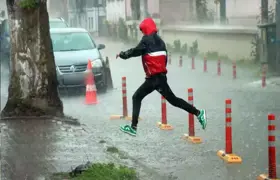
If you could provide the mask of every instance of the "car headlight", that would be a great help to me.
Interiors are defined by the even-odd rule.
[[[97,60],[92,60],[91,63],[92,67],[95,68],[99,68],[103,66],[102,61],[101,59],[95,59]]]

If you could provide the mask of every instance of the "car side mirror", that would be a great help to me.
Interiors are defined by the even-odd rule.
[[[105,45],[103,44],[98,44],[97,49],[100,50],[105,49]]]

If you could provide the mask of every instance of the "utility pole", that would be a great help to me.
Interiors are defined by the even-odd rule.
[[[268,23],[268,0],[261,0],[261,24],[264,24]]]
[[[226,0],[220,0],[220,23],[222,24],[226,24],[227,23],[226,10]]]
[[[261,37],[262,41],[261,46],[261,63],[266,66],[268,65],[268,61],[269,57],[268,52],[267,29],[268,28],[262,28],[261,33]],[[261,24],[264,25],[268,23],[268,0],[261,0]]]
[[[280,0],[276,0],[276,9],[275,7],[276,11],[276,44],[277,54],[276,59],[277,57],[276,62],[276,66],[277,70],[279,70],[278,72],[280,72],[279,68],[280,68],[280,50],[279,52],[280,46],[280,42],[279,44],[280,36]]]

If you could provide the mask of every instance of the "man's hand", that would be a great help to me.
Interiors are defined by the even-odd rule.
[[[126,53],[122,51],[121,51],[118,56],[119,57],[122,59],[127,59],[128,58]]]

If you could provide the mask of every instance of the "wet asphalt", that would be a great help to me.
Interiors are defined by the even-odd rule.
[[[38,120],[2,121],[1,126],[1,155],[2,179],[43,179],[49,172],[66,171],[73,167],[89,160],[95,162],[106,162],[110,161],[124,163],[137,168],[141,175],[141,179],[154,180],[174,179],[183,180],[199,179],[216,180],[250,180],[262,173],[267,173],[267,123],[267,113],[275,113],[277,120],[277,126],[278,170],[280,176],[280,98],[279,94],[280,86],[269,82],[267,88],[261,88],[260,78],[254,70],[237,66],[237,79],[232,79],[232,67],[222,63],[222,77],[217,77],[216,61],[208,61],[208,72],[203,72],[203,61],[196,59],[196,69],[192,71],[190,58],[183,57],[183,67],[178,67],[179,55],[172,55],[172,64],[168,66],[168,81],[172,89],[177,96],[187,99],[187,88],[194,88],[194,101],[196,108],[207,108],[208,120],[207,130],[202,130],[196,121],[195,127],[196,135],[203,139],[203,143],[198,145],[191,144],[181,139],[182,135],[188,131],[188,113],[167,104],[167,114],[168,122],[175,128],[171,131],[164,131],[157,128],[156,123],[160,121],[161,115],[161,103],[160,96],[157,92],[153,92],[142,101],[141,116],[143,120],[139,122],[137,137],[132,137],[119,131],[119,126],[131,122],[124,120],[109,120],[110,115],[121,114],[122,110],[121,83],[121,76],[127,76],[128,109],[131,114],[131,97],[140,84],[144,81],[144,74],[140,58],[135,58],[128,60],[115,59],[116,52],[127,49],[128,45],[115,42],[106,39],[98,38],[96,43],[104,43],[106,47],[102,54],[109,57],[113,79],[114,89],[105,93],[98,93],[99,105],[84,105],[84,91],[77,94],[65,94],[61,97],[63,101],[65,114],[78,118],[83,125],[79,127],[71,126],[56,120]],[[233,152],[242,157],[243,161],[242,165],[227,165],[215,155],[217,151],[224,148],[225,102],[227,98],[232,99]],[[2,64],[1,71],[1,109],[3,108],[7,99],[8,73],[7,69]],[[127,158],[119,160],[104,151],[104,146],[116,146]],[[97,143],[101,140],[106,140],[106,145]]]

